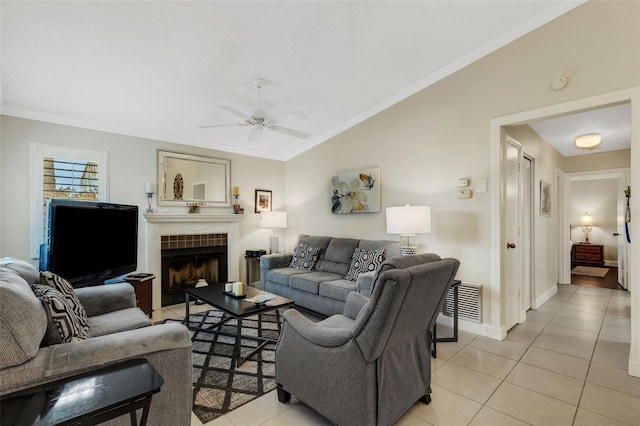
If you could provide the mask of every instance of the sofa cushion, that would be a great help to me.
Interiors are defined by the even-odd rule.
[[[6,269],[15,273],[25,280],[30,286],[38,282],[39,282],[39,270],[29,263],[23,260],[11,258],[6,258],[0,259],[0,268]]]
[[[71,284],[63,278],[49,271],[40,272],[40,282],[54,288],[64,295],[67,304],[77,319],[74,321],[79,324],[82,329],[86,329],[88,334],[89,325],[88,324],[86,311],[82,305]]]
[[[325,252],[321,257],[316,266],[316,270],[339,274],[341,278],[345,276],[349,269],[351,259],[356,247],[358,247],[359,241],[360,240],[344,238],[332,238]]]
[[[298,269],[312,270],[316,264],[321,248],[316,246],[313,246],[301,240],[296,247],[291,261],[290,267]]]
[[[266,274],[266,281],[272,282],[281,285],[285,286],[289,286],[289,280],[291,276],[298,274],[304,274],[308,271],[295,268],[286,267],[284,268],[280,268],[269,270]]]
[[[320,283],[318,295],[342,301],[346,301],[348,295],[352,292],[357,290],[357,284],[353,281],[345,279],[338,280],[332,281],[327,281]]]
[[[48,345],[73,342],[86,339],[90,337],[88,324],[82,324],[68,303],[64,294],[56,289],[47,285],[35,284],[33,287],[33,292],[41,301],[47,315],[48,321],[47,332],[43,344]]]
[[[336,274],[319,271],[311,271],[311,272],[291,276],[289,282],[289,286],[293,289],[299,290],[314,294],[318,294],[319,283],[327,281],[333,281],[337,279],[341,279],[342,277]]]
[[[344,278],[355,282],[361,273],[372,272],[376,271],[379,266],[384,262],[384,249],[376,250],[365,250],[360,248],[356,248],[353,254],[350,267],[348,273]]]
[[[136,329],[152,325],[151,321],[138,307],[118,310],[95,316],[89,317],[89,323],[92,337],[102,336],[124,331]]]
[[[0,299],[1,303],[0,318],[0,369],[11,367],[22,364],[35,356],[47,329],[47,321],[46,314],[39,300],[34,294],[26,281],[15,273],[5,269],[0,268]]]

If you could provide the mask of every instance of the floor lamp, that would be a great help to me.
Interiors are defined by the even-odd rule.
[[[279,245],[278,238],[276,234],[276,229],[281,228],[286,228],[287,224],[287,212],[267,211],[261,212],[260,228],[273,228],[273,235],[270,239],[270,253],[278,253],[279,249]]]
[[[410,255],[416,253],[416,246],[411,244],[411,238],[419,234],[431,233],[431,210],[429,206],[412,206],[408,205],[397,207],[386,207],[386,229],[388,234],[400,234],[401,240],[400,255]]]

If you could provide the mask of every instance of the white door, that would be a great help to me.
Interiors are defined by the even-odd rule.
[[[521,186],[520,171],[521,145],[511,138],[507,137],[503,150],[505,168],[504,195],[504,231],[505,239],[503,248],[504,268],[504,286],[505,296],[504,300],[505,324],[507,331],[519,322],[520,301],[519,294],[521,286],[521,276],[520,235],[519,231],[520,227]]]
[[[618,283],[622,285],[623,288],[628,289],[628,285],[627,280],[628,276],[627,263],[627,245],[629,244],[627,240],[626,217],[627,199],[624,192],[627,188],[628,174],[625,173],[617,178],[618,201],[617,212],[617,226],[618,260]]]

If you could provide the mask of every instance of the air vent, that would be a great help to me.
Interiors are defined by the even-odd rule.
[[[478,323],[481,323],[481,292],[482,286],[481,284],[461,283],[458,288],[458,318]],[[443,314],[452,317],[454,312],[454,290],[452,287],[448,293],[444,305]]]

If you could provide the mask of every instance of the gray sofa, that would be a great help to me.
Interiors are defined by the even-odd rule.
[[[365,250],[384,250],[384,259],[400,256],[400,247],[399,242],[386,240],[371,240],[344,238],[338,238],[326,236],[313,236],[300,234],[296,247],[303,242],[320,249],[317,261],[312,270],[299,269],[290,266],[293,258],[293,253],[263,255],[260,262],[261,274],[260,287],[264,290],[294,300],[297,306],[328,316],[335,314],[342,313],[349,293],[355,291],[368,296],[370,295],[374,272],[363,273],[358,276],[356,281],[345,279],[351,265],[353,256],[357,248]]]
[[[39,272],[27,262],[16,260],[0,267],[0,391],[0,396],[9,394],[61,379],[68,378],[108,365],[135,358],[143,358],[149,361],[164,379],[161,391],[153,396],[148,419],[149,425],[186,425],[190,424],[192,401],[192,367],[190,334],[185,326],[176,323],[152,325],[149,319],[136,305],[133,287],[125,283],[76,289],[75,294],[86,311],[90,337],[65,343],[42,345],[51,331],[51,325],[42,302],[34,293],[31,287],[39,282]],[[28,416],[38,416],[37,411],[24,409],[20,414],[19,423],[31,424]],[[111,425],[130,424],[129,416],[122,416],[105,423]]]

